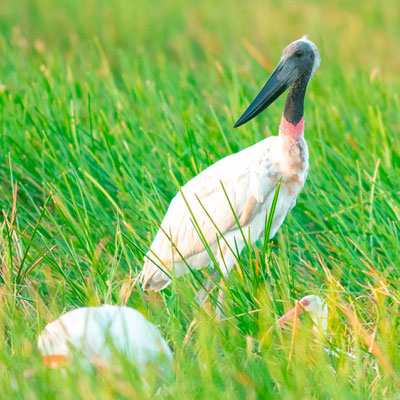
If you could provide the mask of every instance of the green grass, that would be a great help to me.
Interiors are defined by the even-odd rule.
[[[238,398],[396,398],[400,384],[400,255],[399,228],[400,206],[400,57],[399,3],[395,1],[315,1],[296,3],[289,1],[216,1],[74,0],[3,0],[0,10],[0,200],[2,211],[0,234],[0,386],[2,399],[139,398],[156,396],[169,399]],[[135,279],[166,208],[180,185],[217,160],[277,132],[284,101],[283,97],[253,122],[233,131],[232,126],[269,75],[284,45],[306,33],[318,44],[323,62],[308,90],[305,109],[306,137],[310,151],[310,174],[298,201],[263,258],[263,243],[246,247],[230,279],[226,297],[225,321],[217,322],[194,303],[194,295],[203,274],[179,279],[161,294],[143,293]],[[128,368],[89,375],[74,367],[61,372],[45,369],[36,348],[37,334],[47,322],[74,307],[104,303],[125,304],[135,307],[156,323],[174,348],[173,374],[160,388],[154,383],[142,384]],[[292,330],[273,329],[258,352],[259,341],[281,313],[302,296],[312,292],[326,297],[329,308],[329,340],[332,346],[355,352],[357,358],[327,356],[323,340],[315,341],[308,318],[298,325],[292,343]],[[363,342],[360,326],[374,336],[383,356],[376,359]],[[358,323],[350,323],[337,306],[344,305],[356,315]]]

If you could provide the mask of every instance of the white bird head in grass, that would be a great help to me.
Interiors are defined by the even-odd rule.
[[[316,328],[325,332],[327,331],[328,308],[324,301],[320,297],[316,295],[309,295],[304,297],[289,311],[286,314],[279,318],[279,323],[283,328],[288,321],[305,312],[309,314]]]

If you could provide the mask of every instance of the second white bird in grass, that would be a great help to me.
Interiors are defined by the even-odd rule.
[[[277,67],[263,88],[238,121],[235,126],[240,126],[256,116],[280,96],[286,89],[290,88],[287,98],[279,130],[279,136],[273,136],[237,153],[224,158],[203,171],[187,183],[171,202],[160,228],[154,239],[146,258],[141,276],[143,289],[161,290],[170,284],[172,275],[179,276],[188,272],[187,264],[193,269],[200,269],[212,263],[210,252],[215,256],[224,275],[227,276],[246,243],[244,237],[254,241],[260,238],[264,232],[266,211],[270,211],[276,189],[281,177],[282,181],[269,237],[273,237],[283,222],[287,214],[294,206],[306,179],[309,166],[307,145],[304,136],[303,110],[305,93],[309,82],[320,63],[320,56],[314,43],[304,37],[287,46]]]
[[[108,364],[115,353],[121,354],[134,364],[139,372],[143,372],[149,362],[165,364],[172,360],[171,350],[156,327],[145,319],[143,315],[135,309],[124,306],[104,305],[99,307],[86,307],[78,308],[68,312],[46,326],[41,333],[38,340],[38,347],[46,364],[53,367],[61,366],[76,354],[86,364],[90,363],[103,365]]]
[[[315,295],[309,295],[304,297],[299,301],[297,302],[295,306],[278,320],[279,324],[284,327],[288,321],[293,319],[297,316],[306,312],[310,315],[315,327],[325,333],[327,333],[327,328],[328,310],[327,306],[324,302],[319,296]]]
[[[328,334],[328,308],[325,302],[317,295],[307,295],[297,302],[294,307],[285,314],[279,318],[278,322],[281,327],[286,327],[286,325],[290,320],[294,320],[298,316],[304,313],[308,313],[313,321],[313,329],[318,335],[322,334],[324,336]],[[345,351],[336,347],[325,347],[325,351],[330,355],[337,357],[342,355],[354,359],[357,357],[351,352]],[[371,339],[368,335],[363,338],[367,338],[372,343]],[[374,347],[372,344],[371,351],[373,352]]]

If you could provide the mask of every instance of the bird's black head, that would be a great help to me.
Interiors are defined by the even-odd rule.
[[[318,50],[314,44],[308,40],[300,39],[288,45],[283,51],[280,63],[284,65],[284,68],[288,71],[292,71],[291,73],[290,82],[292,83],[304,74],[308,74],[312,75],[318,67],[320,62]]]
[[[256,116],[266,108],[273,102],[288,88],[301,78],[305,78],[306,85],[321,63],[318,50],[314,43],[309,41],[306,36],[289,44],[283,51],[280,62],[263,88],[254,100],[236,123],[235,128],[247,122]]]

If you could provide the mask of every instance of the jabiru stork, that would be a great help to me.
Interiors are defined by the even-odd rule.
[[[303,114],[305,93],[311,78],[320,64],[320,56],[316,45],[305,36],[285,47],[279,63],[263,88],[236,123],[234,127],[239,127],[259,114],[289,88],[278,136],[271,136],[252,146],[222,159],[204,170],[184,185],[171,202],[164,218],[147,254],[141,274],[141,283],[144,290],[162,290],[170,284],[172,276],[178,277],[186,273],[191,269],[200,269],[212,263],[211,251],[218,263],[223,276],[227,277],[237,258],[245,245],[244,235],[253,242],[263,235],[266,214],[270,210],[278,183],[282,179],[269,238],[274,236],[288,213],[293,207],[306,179],[309,167],[309,156],[308,149],[304,136],[304,123]]]

